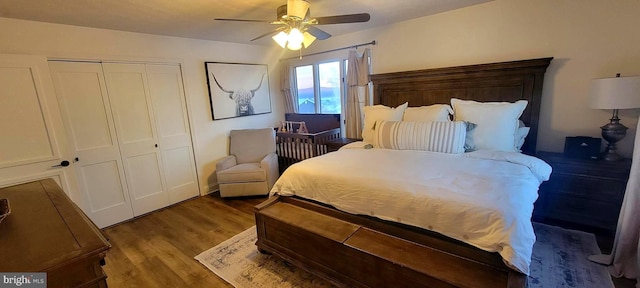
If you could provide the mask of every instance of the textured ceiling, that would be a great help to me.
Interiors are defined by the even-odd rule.
[[[286,0],[191,0],[187,1],[175,0],[1,0],[0,5],[0,17],[12,18],[89,27],[209,40],[251,44],[271,44],[269,36],[253,42],[248,40],[273,30],[276,26],[266,23],[230,22],[213,20],[216,18],[233,18],[275,20],[277,7],[286,4]],[[371,14],[371,20],[366,23],[323,25],[318,27],[333,35],[339,35],[420,17],[491,1],[485,0],[309,0],[311,17],[316,17],[367,12]]]

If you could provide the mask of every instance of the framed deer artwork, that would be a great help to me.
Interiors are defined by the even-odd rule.
[[[268,68],[266,64],[255,64],[212,62],[205,62],[205,67],[211,105],[212,117],[215,120],[269,113],[271,112],[271,104],[268,74]]]

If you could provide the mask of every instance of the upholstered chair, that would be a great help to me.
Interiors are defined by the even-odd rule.
[[[217,179],[219,184],[220,192],[221,197],[232,197],[258,195],[267,195],[275,182],[279,176],[278,161],[276,150],[275,130],[272,128],[259,129],[231,130],[229,138],[229,149],[230,155],[224,158],[216,164]]]

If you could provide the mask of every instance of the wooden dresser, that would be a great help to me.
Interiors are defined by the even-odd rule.
[[[627,159],[620,161],[613,162],[598,160],[568,158],[561,153],[539,152],[536,156],[552,165],[553,171],[549,181],[543,183],[540,187],[538,200],[535,205],[533,219],[537,221],[591,232],[605,236],[614,236],[618,218],[626,187],[631,165],[631,160]]]
[[[106,275],[102,269],[101,264],[110,246],[103,234],[67,196],[52,178],[4,188],[0,188],[0,198],[8,198],[12,213],[0,223],[0,272],[47,272],[47,287],[106,287]]]

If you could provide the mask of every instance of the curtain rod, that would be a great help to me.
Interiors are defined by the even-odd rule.
[[[297,58],[302,59],[302,57],[310,56],[327,53],[343,50],[347,49],[356,48],[356,49],[361,46],[376,45],[376,40],[373,40],[373,41],[366,43],[357,44],[355,45],[338,48],[325,51],[302,55],[295,57],[284,58],[279,60],[280,61],[288,60]]]

